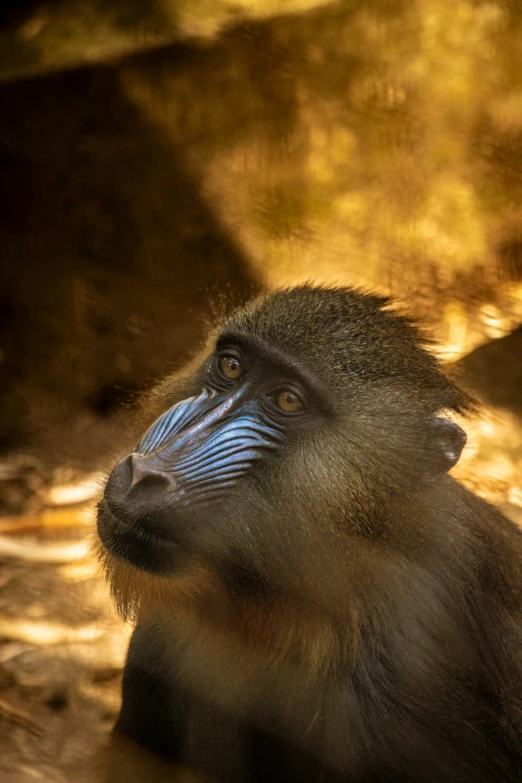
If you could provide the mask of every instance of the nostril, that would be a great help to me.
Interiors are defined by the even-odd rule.
[[[163,473],[150,471],[150,472],[142,474],[137,478],[135,476],[128,494],[129,498],[134,498],[139,499],[140,503],[146,503],[155,499],[158,495],[163,493],[172,484],[168,475]]]
[[[150,464],[150,462],[139,455],[131,454],[116,465],[110,475],[105,489],[104,496],[110,507],[115,507],[125,501],[138,501],[140,505],[145,504],[156,498],[175,483],[175,479],[163,471],[154,469]]]
[[[133,453],[116,465],[107,483],[104,497],[106,509],[110,514],[104,514],[105,507],[101,506],[101,529],[104,530],[104,525],[115,535],[147,533],[177,544],[177,537],[173,538],[172,519],[173,508],[179,488],[178,483],[173,473],[163,470],[164,465],[157,459]]]
[[[151,462],[150,458],[144,457],[138,454],[132,454],[130,458],[132,466],[132,481],[128,492],[129,498],[138,499],[141,504],[151,501],[164,492],[167,488],[172,487],[175,483],[174,477],[160,469]]]
[[[129,459],[132,467],[132,475],[131,488],[132,488],[146,479],[149,479],[153,476],[162,476],[164,473],[153,468],[149,460],[137,454],[131,454]]]

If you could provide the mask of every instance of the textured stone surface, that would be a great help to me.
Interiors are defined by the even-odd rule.
[[[335,0],[226,0],[127,0],[55,0],[49,3],[32,0],[5,0],[0,11],[0,81],[9,81],[90,64],[102,63],[195,37],[204,40],[212,40],[223,29],[246,21],[264,19],[283,14],[295,14],[329,4]]]
[[[492,405],[512,411],[522,420],[522,326],[510,334],[481,346],[457,362],[456,367],[459,379],[486,402]]]

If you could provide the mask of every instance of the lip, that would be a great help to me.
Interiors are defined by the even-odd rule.
[[[178,571],[183,564],[187,556],[186,551],[180,544],[162,539],[148,531],[144,531],[137,529],[130,529],[127,524],[115,515],[108,506],[104,498],[100,503],[98,508],[97,525],[99,537],[106,550],[113,556],[141,570],[156,574],[168,574]]]

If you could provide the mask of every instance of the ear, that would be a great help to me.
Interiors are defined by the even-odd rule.
[[[430,464],[432,477],[434,478],[447,472],[456,465],[459,459],[467,440],[467,435],[459,426],[452,421],[443,418],[437,417],[430,420],[429,424],[430,432],[429,438]]]

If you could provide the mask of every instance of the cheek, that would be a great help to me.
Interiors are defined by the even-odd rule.
[[[286,450],[284,459],[274,464],[274,470],[267,477],[270,484],[267,493],[274,505],[284,513],[299,516],[316,518],[320,524],[321,519],[329,517],[332,511],[337,510],[346,497],[347,479],[355,474],[343,452],[335,442],[322,439],[308,439]]]
[[[345,532],[333,521],[339,519],[339,500],[324,489],[320,482],[316,488],[312,477],[296,477],[286,460],[280,472],[274,468],[264,471],[240,491],[239,498],[232,497],[226,507],[226,537],[241,555],[254,568],[265,575],[270,584],[278,588],[308,595],[315,592],[315,586],[324,581],[325,574],[334,567],[334,562],[345,545]]]

